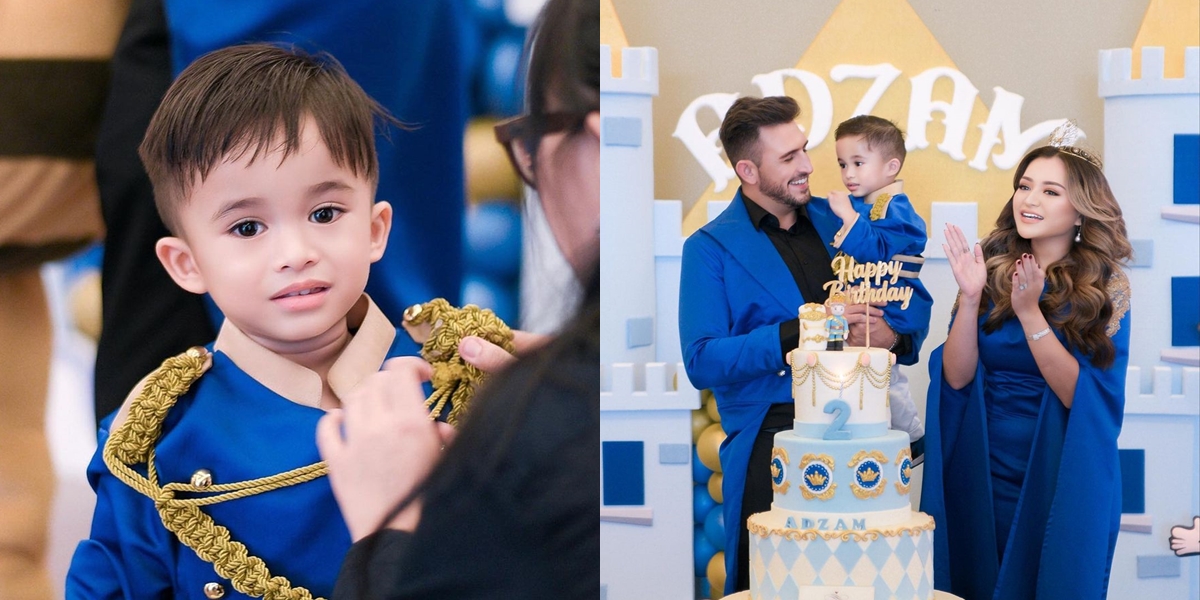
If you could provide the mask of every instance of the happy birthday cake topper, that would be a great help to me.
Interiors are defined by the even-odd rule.
[[[901,301],[901,309],[907,309],[914,292],[912,287],[896,287],[904,263],[897,260],[859,263],[852,257],[842,254],[834,258],[831,264],[837,279],[824,284],[830,295],[840,293],[845,295],[850,303],[856,304]],[[862,280],[857,284],[853,283]]]

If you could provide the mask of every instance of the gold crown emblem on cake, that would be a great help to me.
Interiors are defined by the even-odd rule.
[[[879,472],[875,470],[871,469],[866,470],[861,472],[859,477],[865,482],[872,482],[876,481],[879,476]]]
[[[806,475],[806,478],[811,485],[815,486],[819,486],[824,485],[827,480],[826,476],[820,473],[813,473]]]
[[[911,464],[906,464],[903,469],[903,476],[907,479],[911,479],[912,471]]]
[[[771,472],[771,479],[775,479],[779,477],[780,471],[779,467],[773,462],[770,466]]]

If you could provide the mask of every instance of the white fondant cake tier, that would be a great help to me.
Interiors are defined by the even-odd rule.
[[[911,463],[909,436],[903,431],[888,431],[877,437],[843,440],[824,440],[805,437],[789,430],[775,434],[771,465],[774,507],[799,513],[841,513],[869,521],[866,527],[887,523],[887,516],[898,509],[910,509]]]
[[[932,551],[934,522],[929,515],[913,511],[908,520],[890,527],[857,531],[822,531],[787,527],[786,516],[779,510],[752,515],[749,519],[750,542],[749,546],[750,596],[753,600],[797,600],[803,588],[806,592],[820,592],[822,588],[839,588],[843,598],[870,598],[874,600],[929,600],[934,597]]]
[[[827,437],[827,433],[838,431],[860,438],[882,435],[887,429],[890,418],[887,393],[894,356],[885,349],[849,347],[842,351],[821,351],[795,350],[791,352],[793,383],[792,387],[795,404],[795,430],[798,434],[819,439]],[[835,425],[835,420],[844,419],[843,423]]]

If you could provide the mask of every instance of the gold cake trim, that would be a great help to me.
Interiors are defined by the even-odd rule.
[[[895,461],[898,469],[903,469],[903,464],[906,457],[910,463],[908,470],[908,478],[911,483],[907,485],[903,484],[903,478],[898,475],[898,479],[894,484],[898,493],[902,495],[907,495],[910,490],[912,477],[911,452],[909,448],[900,449]]]
[[[785,448],[776,446],[772,448],[771,463],[771,468],[775,469],[774,462],[774,458],[780,458],[786,467],[789,462],[787,452]],[[786,472],[785,470],[783,481],[779,484],[774,483],[775,473],[772,472],[771,482],[773,491],[782,495],[786,494],[788,490]]]
[[[800,361],[801,355],[794,355],[792,361],[793,387],[798,390],[811,380],[812,406],[816,406],[816,388],[818,379],[831,390],[836,390],[840,393],[857,383],[859,390],[859,410],[864,409],[865,384],[869,383],[876,389],[887,390],[889,385],[893,356],[889,351],[887,355],[887,365],[881,370],[862,365],[858,360],[844,381],[842,375],[834,372],[821,363],[818,353],[814,365],[809,365],[806,360]],[[820,352],[808,350],[803,352]],[[885,396],[885,406],[888,401]]]

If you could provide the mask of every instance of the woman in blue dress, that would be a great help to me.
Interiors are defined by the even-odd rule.
[[[1122,420],[1129,334],[1129,285],[1120,263],[1132,254],[1122,214],[1095,156],[1061,139],[1062,127],[1050,143],[1027,154],[1016,169],[1013,195],[997,220],[995,230],[972,248],[959,228],[948,224],[944,248],[959,288],[947,341],[931,355],[926,470],[921,508],[936,518],[935,587],[969,599],[1104,598],[1119,524],[1121,500],[1117,440]]]

